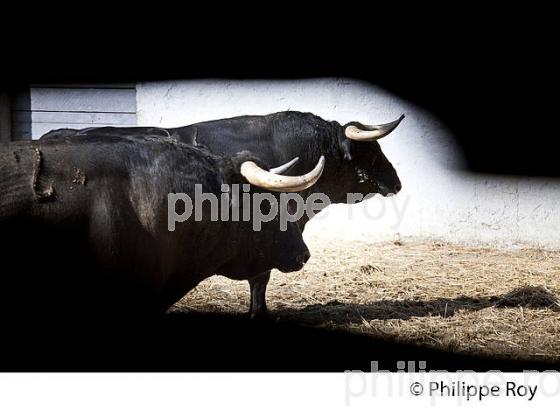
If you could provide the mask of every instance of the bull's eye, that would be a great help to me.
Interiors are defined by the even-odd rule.
[[[355,169],[358,177],[358,182],[361,183],[365,183],[369,181],[370,179],[369,175],[368,174],[365,170],[356,167]]]

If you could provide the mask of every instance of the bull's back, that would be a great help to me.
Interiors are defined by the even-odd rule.
[[[234,118],[197,123],[184,127],[170,129],[171,134],[181,142],[194,145],[201,145],[207,148],[213,153],[220,156],[233,156],[242,151],[250,151],[272,167],[277,161],[277,152],[269,119],[265,116],[244,116]]]

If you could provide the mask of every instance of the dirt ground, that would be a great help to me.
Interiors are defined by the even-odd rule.
[[[274,320],[295,322],[310,326],[339,329],[455,352],[489,354],[496,357],[538,359],[560,361],[560,251],[546,251],[537,249],[507,250],[468,247],[434,242],[404,241],[369,244],[362,242],[328,242],[313,240],[307,243],[313,256],[303,270],[288,275],[274,270],[267,292],[268,305]],[[185,311],[220,312],[247,312],[250,293],[247,282],[234,281],[221,277],[213,277],[204,282],[182,299],[173,309]]]

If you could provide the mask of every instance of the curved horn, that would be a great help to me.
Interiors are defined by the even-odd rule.
[[[397,120],[389,123],[377,125],[364,125],[363,128],[365,129],[360,129],[355,126],[350,126],[346,127],[345,132],[346,137],[353,140],[360,141],[364,141],[368,142],[377,140],[387,135],[395,129],[400,123],[405,116],[402,114]]]
[[[299,157],[295,157],[295,158],[288,162],[284,164],[274,168],[272,168],[268,171],[274,174],[282,174],[288,170],[299,161]]]
[[[248,182],[254,185],[271,191],[282,192],[298,192],[308,188],[315,184],[323,172],[325,161],[324,156],[321,156],[315,168],[307,174],[299,176],[285,176],[274,174],[269,171],[265,171],[252,161],[246,161],[241,165],[240,172],[246,178]]]

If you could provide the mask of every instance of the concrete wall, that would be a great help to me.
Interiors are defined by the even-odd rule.
[[[352,206],[340,205],[331,206],[326,213],[310,223],[307,235],[319,235],[343,239],[384,240],[411,236],[465,243],[504,246],[540,246],[550,248],[560,248],[560,183],[554,180],[500,177],[467,173],[459,170],[462,159],[448,131],[429,113],[370,84],[350,79],[315,79],[295,81],[253,81],[207,80],[140,83],[137,87],[138,125],[178,126],[200,121],[249,114],[264,114],[285,110],[309,111],[329,120],[336,120],[342,123],[353,120],[369,123],[381,123],[391,121],[404,112],[407,117],[395,132],[380,142],[385,153],[395,166],[403,184],[403,190],[396,197],[387,199],[377,196],[364,203]]]

